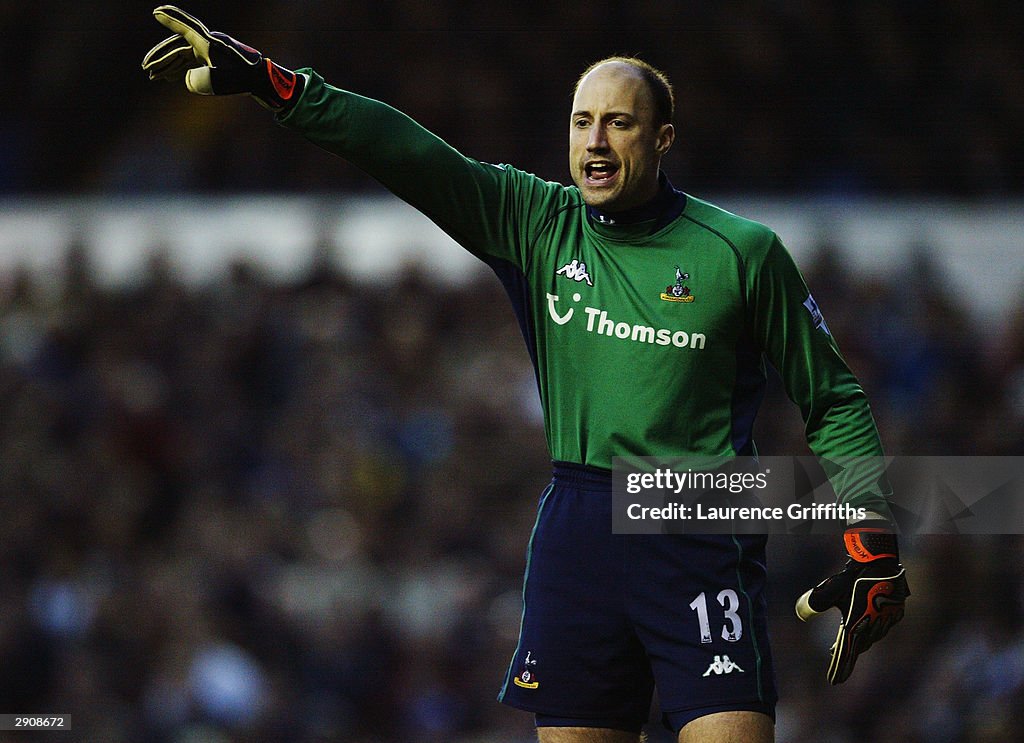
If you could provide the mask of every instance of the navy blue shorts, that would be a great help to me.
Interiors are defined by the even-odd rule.
[[[556,462],[554,480],[543,492],[528,550],[524,589],[524,608],[519,641],[498,699],[503,703],[537,714],[537,725],[599,727],[639,731],[648,720],[655,685],[664,723],[675,732],[702,715],[729,710],[753,710],[774,716],[776,693],[766,625],[765,535],[612,535],[611,482],[609,471]]]

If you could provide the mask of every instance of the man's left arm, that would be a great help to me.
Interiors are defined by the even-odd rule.
[[[905,599],[910,593],[899,557],[897,536],[887,498],[890,493],[880,439],[864,390],[842,356],[822,314],[790,254],[774,234],[768,247],[748,265],[748,316],[757,341],[780,374],[788,396],[799,406],[805,425],[806,440],[827,473],[840,502],[866,510],[867,520],[847,524],[843,542],[849,559],[843,570],[805,593],[797,602],[797,615],[803,620],[837,606],[842,617],[827,676],[832,685],[848,679],[858,657],[903,617]]]
[[[863,508],[885,518],[890,518],[884,470],[880,467],[883,450],[864,390],[843,358],[822,314],[792,258],[777,237],[772,236],[770,246],[760,255],[755,255],[749,268],[748,312],[756,340],[780,375],[788,396],[800,408],[809,447],[823,462],[840,502]]]

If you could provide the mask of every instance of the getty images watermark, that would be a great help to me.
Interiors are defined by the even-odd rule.
[[[659,506],[645,506],[633,501],[625,508],[629,520],[726,521],[771,521],[832,520],[841,519],[850,522],[864,520],[868,517],[868,509],[843,503],[816,503],[810,506],[792,502],[787,507],[763,505],[732,505],[731,498],[725,497],[707,503],[697,499],[689,505],[679,502],[669,502]],[[767,489],[769,472],[749,473],[675,472],[667,467],[651,473],[629,472],[626,479],[626,492],[632,495],[638,495],[647,491],[658,493],[670,493],[675,496],[696,491],[705,494],[713,492],[732,495],[752,491],[763,494]]]
[[[613,463],[613,532],[627,534],[660,533],[831,533],[871,516],[883,498],[902,533],[972,533],[981,534],[1024,533],[1024,457],[854,457],[833,461],[809,457],[659,458],[616,458]]]

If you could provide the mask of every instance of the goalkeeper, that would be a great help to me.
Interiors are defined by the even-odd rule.
[[[427,216],[495,271],[510,297],[535,367],[555,474],[541,497],[529,546],[520,637],[498,699],[534,714],[541,743],[636,742],[657,688],[664,723],[683,741],[763,743],[773,740],[776,693],[766,626],[765,535],[612,535],[610,467],[614,456],[753,455],[752,425],[766,386],[765,361],[774,364],[803,417],[810,449],[824,460],[882,456],[881,444],[863,391],[848,367],[791,257],[772,230],[675,189],[659,166],[674,141],[673,94],[665,75],[639,59],[615,57],[594,64],[577,80],[569,121],[569,165],[573,186],[548,182],[508,165],[491,165],[467,158],[394,108],[329,85],[312,69],[290,70],[173,6],[160,6],[153,15],[173,33],[144,56],[143,67],[155,79],[183,80],[189,92],[205,95],[248,94],[274,113],[278,122],[365,171]],[[804,619],[837,606],[842,616],[826,677],[839,684],[852,672],[858,657],[900,620],[908,591],[882,481],[838,472],[831,479],[842,501],[868,510],[869,521],[848,525],[845,568],[798,599],[796,612]]]

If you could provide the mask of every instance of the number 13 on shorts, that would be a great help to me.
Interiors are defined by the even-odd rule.
[[[727,588],[720,591],[717,595],[717,601],[724,611],[721,624],[721,638],[729,642],[736,642],[741,639],[743,632],[742,621],[738,613],[740,604],[737,592],[731,588]],[[688,606],[697,613],[700,631],[701,643],[708,644],[713,642],[711,623],[709,615],[706,592],[700,592]]]

